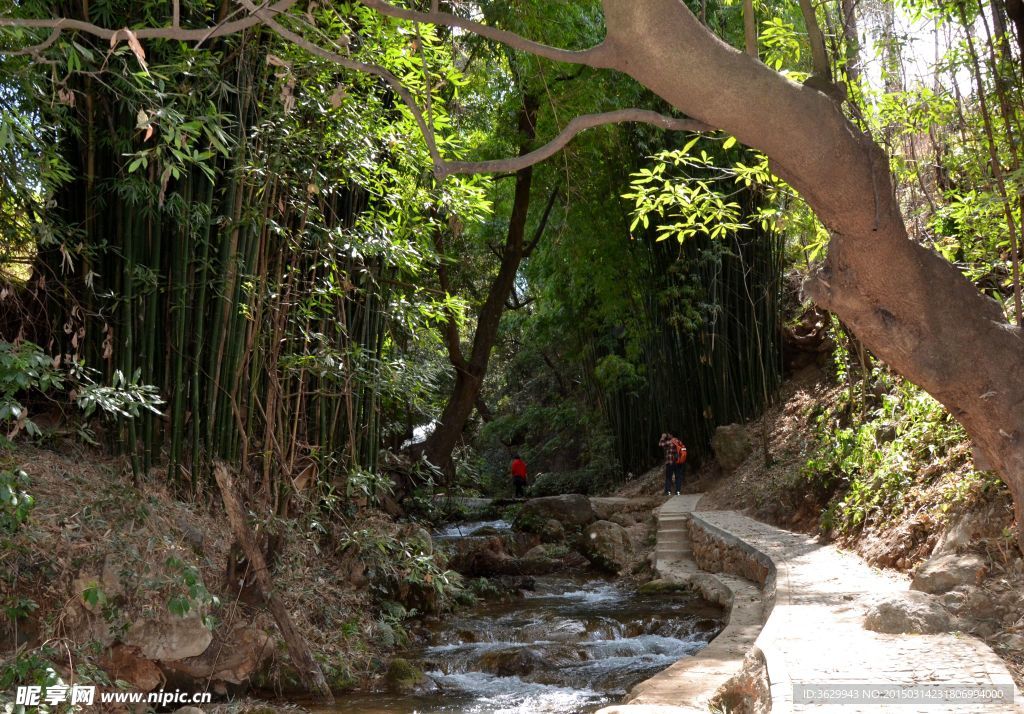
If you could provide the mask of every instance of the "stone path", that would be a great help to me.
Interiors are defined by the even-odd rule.
[[[988,646],[967,634],[887,635],[863,629],[864,610],[878,597],[908,590],[906,577],[873,569],[856,556],[729,511],[697,511],[699,496],[672,497],[660,510],[655,567],[663,577],[701,582],[695,563],[688,520],[704,542],[710,537],[716,544],[715,554],[732,553],[724,560],[727,569],[746,563],[768,568],[764,609],[751,603],[751,582],[717,573],[719,583],[729,588],[737,605],[725,631],[703,651],[635,687],[628,704],[605,708],[599,714],[705,711],[711,695],[734,674],[740,673],[744,653],[763,654],[768,674],[773,712],[822,712],[844,714],[886,712],[934,714],[988,712],[1024,712],[1007,668]],[[981,703],[968,698],[982,691],[1004,695],[1004,700]],[[940,685],[947,688],[946,699],[938,698]],[[697,560],[708,558],[700,551]]]

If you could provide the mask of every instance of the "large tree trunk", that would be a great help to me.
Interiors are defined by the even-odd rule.
[[[1008,324],[999,305],[981,294],[951,263],[908,239],[884,152],[845,118],[837,104],[820,92],[792,82],[722,42],[703,27],[680,0],[604,0],[609,34],[601,64],[627,73],[685,113],[728,132],[769,156],[777,174],[798,190],[832,234],[828,257],[806,287],[817,303],[835,312],[876,355],[941,401],[960,422],[992,462],[1013,493],[1018,525],[1024,525],[1024,343],[1020,327]]]
[[[437,426],[428,438],[425,448],[426,459],[450,475],[452,469],[452,453],[475,406],[479,396],[506,302],[511,294],[520,264],[527,251],[525,235],[534,169],[530,166],[516,172],[513,205],[498,273],[479,312],[471,352],[468,359],[463,358],[457,329],[451,323],[447,329],[448,352],[456,372],[455,385]],[[536,135],[536,121],[539,104],[537,98],[526,93],[519,113],[518,126],[520,141],[520,156],[532,150]]]

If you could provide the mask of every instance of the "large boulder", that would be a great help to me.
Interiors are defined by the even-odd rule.
[[[99,660],[99,664],[112,680],[122,680],[130,683],[137,689],[144,692],[152,691],[163,682],[163,675],[156,663],[142,657],[136,648],[120,643],[116,643],[103,652]]]
[[[948,613],[933,596],[921,592],[909,591],[879,600],[869,607],[864,620],[864,628],[876,632],[892,634],[932,634],[950,631],[951,619]]]
[[[69,639],[81,644],[92,642],[104,647],[112,645],[116,639],[116,635],[111,629],[111,624],[99,614],[92,613],[82,601],[70,601],[61,612],[61,621]]]
[[[411,692],[427,681],[425,674],[405,658],[397,657],[391,661],[385,676],[385,680],[390,690],[399,693],[406,693]]]
[[[457,542],[455,551],[451,556],[448,563],[449,568],[469,577],[517,576],[549,574],[563,568],[561,561],[546,557],[535,557],[528,555],[521,557],[516,557],[506,552],[504,539],[497,537],[482,539],[465,539],[461,542]]]
[[[717,427],[712,438],[712,447],[719,465],[725,473],[729,473],[738,468],[752,451],[754,447],[753,443],[744,427],[738,424]]]
[[[490,576],[508,573],[511,564],[515,559],[506,552],[504,542],[501,537],[464,539],[454,542],[455,549],[449,558],[448,566],[453,570],[468,577]]]
[[[273,654],[273,644],[269,634],[246,623],[238,623],[229,632],[219,632],[213,643],[200,655],[181,660],[162,662],[162,667],[169,680],[185,684],[189,682],[204,681],[237,685],[248,682],[260,668],[266,658]]]
[[[206,626],[197,610],[193,608],[184,618],[166,611],[155,617],[138,619],[128,630],[122,638],[124,643],[137,648],[145,659],[172,661],[198,656],[204,652],[212,641],[212,633]]]
[[[565,540],[565,528],[559,520],[550,517],[539,529],[537,532],[543,543],[557,543]]]
[[[597,521],[585,529],[580,539],[580,549],[590,562],[597,567],[612,573],[618,573],[625,569],[632,559],[634,552],[632,542],[626,529],[615,523],[608,521]]]
[[[516,529],[539,533],[546,525],[548,520],[556,520],[566,528],[586,526],[597,519],[589,498],[580,494],[566,494],[562,495],[531,499],[524,503],[516,517],[514,525]]]
[[[954,553],[947,553],[933,556],[919,567],[913,578],[911,589],[928,593],[937,594],[945,593],[960,585],[975,585],[984,574],[986,566],[982,558],[973,554],[958,555]]]

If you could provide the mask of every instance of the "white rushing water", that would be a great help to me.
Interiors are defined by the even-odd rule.
[[[431,679],[424,691],[409,695],[379,694],[340,698],[336,711],[370,714],[585,714],[620,700],[629,688],[684,657],[694,655],[721,629],[722,610],[686,593],[639,594],[630,584],[582,574],[559,574],[533,578],[533,589],[513,601],[485,602],[472,608],[447,615],[431,626],[430,642],[405,654]],[[464,538],[484,527],[491,534],[508,530],[504,521],[482,521],[447,527],[435,537]]]

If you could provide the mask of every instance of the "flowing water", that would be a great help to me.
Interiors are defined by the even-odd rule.
[[[487,520],[485,521],[476,521],[451,524],[436,532],[433,537],[435,541],[450,541],[462,538],[471,537],[483,529],[496,534],[511,532],[511,524],[504,520]]]
[[[558,575],[535,577],[536,588],[515,602],[484,603],[443,619],[432,627],[429,644],[405,655],[430,676],[432,692],[414,695],[368,694],[343,697],[333,711],[399,714],[547,714],[570,714],[590,712],[620,700],[630,687],[705,646],[721,630],[723,610],[687,593],[640,594],[626,584],[582,575]],[[463,525],[463,534],[484,526],[504,529],[504,524],[490,522]],[[459,537],[458,533],[441,532],[439,538]]]

